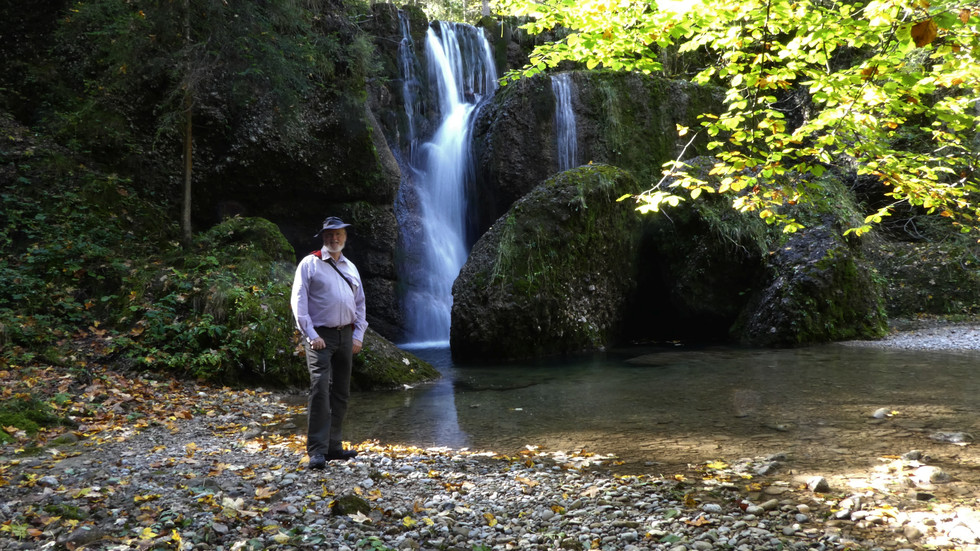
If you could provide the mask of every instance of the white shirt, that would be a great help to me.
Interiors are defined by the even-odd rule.
[[[342,255],[336,262],[337,267],[346,275],[351,284],[350,286],[325,259],[330,259],[329,254],[324,247],[321,251],[322,259],[312,254],[308,255],[301,260],[295,272],[290,303],[298,329],[309,342],[318,338],[315,327],[336,327],[354,324],[353,339],[362,342],[368,324],[366,320],[365,296],[360,276],[356,267]]]

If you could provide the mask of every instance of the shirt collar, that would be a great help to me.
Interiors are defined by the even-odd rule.
[[[320,251],[321,253],[321,258],[324,260],[331,259],[332,257],[329,252],[325,246],[323,246]],[[342,262],[346,262],[346,258],[344,256],[342,252],[340,257],[335,261],[339,263]]]

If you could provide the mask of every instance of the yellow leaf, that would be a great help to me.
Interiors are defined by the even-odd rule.
[[[524,477],[518,476],[516,479],[517,481],[522,483],[530,487],[533,487],[539,484],[539,483],[533,480]]]
[[[139,536],[141,540],[147,540],[155,538],[159,535],[153,531],[150,527],[145,527]]]
[[[684,499],[684,503],[685,507],[690,508],[694,508],[697,506],[697,502],[691,494],[685,494]]]
[[[487,520],[488,526],[493,527],[497,525],[497,521],[494,516],[490,513],[484,513],[483,517]]]
[[[407,516],[403,518],[402,523],[404,526],[410,528],[417,524],[417,521],[410,517]]]
[[[271,498],[271,496],[275,495],[278,491],[269,487],[259,487],[255,489],[255,500],[263,500]]]
[[[694,521],[688,520],[684,520],[685,523],[689,525],[698,527],[703,526],[710,523],[711,521],[707,519],[703,516],[700,516],[693,520]]]

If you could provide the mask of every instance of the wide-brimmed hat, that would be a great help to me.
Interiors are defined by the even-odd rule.
[[[337,217],[332,216],[326,218],[323,223],[322,229],[314,236],[319,237],[325,230],[340,229],[345,228],[351,226],[351,224],[347,224]]]

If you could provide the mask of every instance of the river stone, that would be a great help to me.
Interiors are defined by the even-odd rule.
[[[830,486],[828,482],[825,477],[819,476],[814,476],[807,481],[807,486],[812,492],[817,493],[825,493],[830,491]]]

